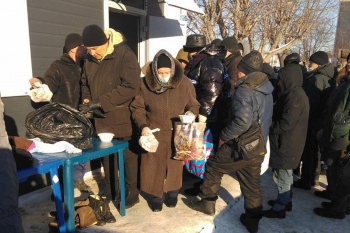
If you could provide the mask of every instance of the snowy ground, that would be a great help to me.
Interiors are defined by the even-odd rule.
[[[146,200],[142,196],[139,203],[132,208],[128,209],[125,217],[121,217],[115,207],[111,204],[112,213],[116,216],[117,222],[100,227],[96,226],[76,230],[80,233],[93,233],[97,232],[106,233],[196,233],[242,233],[247,232],[245,228],[239,221],[239,217],[243,210],[243,205],[244,201],[241,195],[239,185],[234,176],[225,175],[222,181],[222,185],[216,207],[216,216],[209,216],[192,210],[185,204],[189,201],[184,195],[180,195],[179,202],[175,208],[169,208],[164,205],[162,212],[152,212]],[[293,211],[287,213],[286,219],[271,219],[263,218],[260,222],[259,229],[259,233],[313,233],[337,233],[350,232],[350,214],[344,220],[337,220],[319,217],[313,213],[313,207],[321,207],[321,202],[326,200],[312,195],[316,189],[321,190],[326,187],[326,183],[325,176],[321,176],[320,186],[313,188],[309,191],[294,189]],[[36,233],[49,232],[48,223],[54,220],[49,216],[49,212],[55,209],[54,203],[50,201],[51,191],[49,187],[21,196],[20,199],[20,209],[24,228],[26,233]],[[272,179],[270,169],[262,177],[262,187],[264,198],[263,204],[265,209],[271,208],[266,204],[268,200],[276,198],[277,191]],[[191,177],[186,176],[184,180],[184,188],[188,188],[197,180]],[[86,181],[97,192],[98,187],[96,181],[91,178]],[[196,197],[189,197],[188,198],[193,199]]]

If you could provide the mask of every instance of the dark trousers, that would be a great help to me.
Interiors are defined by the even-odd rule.
[[[264,159],[264,156],[259,156],[250,160],[241,160],[235,161],[231,156],[232,148],[226,144],[223,144],[218,150],[214,156],[210,156],[206,164],[206,170],[204,176],[203,184],[201,186],[201,194],[200,194],[202,198],[212,198],[216,197],[220,188],[222,178],[224,174],[235,172],[237,176],[240,186],[242,194],[245,199],[245,209],[250,209],[262,206],[262,194],[260,182],[260,177],[261,165]]]
[[[330,207],[334,212],[338,212],[345,213],[346,209],[349,204],[350,207],[350,196],[338,188],[337,185],[340,179],[338,171],[338,165],[340,161],[341,150],[324,149],[324,154],[325,152],[326,163],[328,167],[326,171],[328,184],[327,189],[329,193],[331,201],[331,207]]]
[[[129,140],[129,147],[125,149],[124,154],[124,160],[126,192],[127,196],[130,195],[138,195],[140,191],[139,192],[138,185],[139,169],[138,154],[135,150],[139,147],[135,143],[135,140],[128,138],[123,138],[119,140]],[[118,154],[114,155],[110,155],[103,158],[103,164],[105,175],[106,189],[103,195],[106,196],[107,201],[114,199],[119,199],[119,171],[118,167],[115,167],[116,162]]]
[[[303,163],[302,162],[301,173],[301,179],[306,183],[310,183],[311,185],[314,180],[318,180],[321,170],[321,163],[320,165],[321,155],[316,135],[310,132],[308,132],[308,133],[304,149],[301,160]]]

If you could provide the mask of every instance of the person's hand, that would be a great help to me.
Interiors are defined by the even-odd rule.
[[[106,118],[106,116],[102,111],[101,109],[94,109],[92,112],[94,117],[99,118]]]
[[[34,77],[30,79],[29,80],[31,87],[35,88],[39,87],[37,86],[38,82],[40,85],[42,83],[41,80],[35,77]]]
[[[151,129],[148,127],[144,127],[142,130],[141,135],[143,136],[147,136],[151,134],[152,134]]]
[[[219,147],[221,147],[225,142],[221,139],[219,139]]]
[[[86,104],[80,104],[79,107],[79,111],[82,111],[80,112],[84,113],[95,110],[96,109],[101,109],[102,107],[100,101],[98,99],[94,99],[90,101]]]
[[[207,119],[208,118],[203,115],[199,114],[198,117],[198,122],[205,123]]]
[[[188,116],[194,115],[194,113],[190,111],[188,111],[184,114]]]

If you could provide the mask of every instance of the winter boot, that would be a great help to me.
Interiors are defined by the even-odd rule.
[[[191,202],[189,207],[195,210],[206,214],[211,216],[215,214],[215,208],[216,200],[219,198],[216,196],[212,198],[203,198],[199,201],[193,202]]]
[[[275,211],[275,210],[271,208],[271,209],[263,211],[263,216],[267,218],[275,218],[284,219],[286,216],[286,211],[287,210],[283,209],[279,211]]]
[[[314,208],[314,210],[315,214],[316,214],[323,217],[329,218],[340,219],[344,219],[345,217],[345,213],[332,211],[331,208]]]
[[[249,209],[246,209],[246,213],[241,214],[240,219],[241,223],[245,226],[249,233],[257,233],[258,231],[259,222],[262,217],[262,206],[258,207]]]
[[[106,200],[106,198],[102,197],[101,196],[101,201],[103,201],[103,203],[101,207],[101,212],[104,217],[106,223],[115,223],[116,221],[115,217],[113,215],[110,210],[109,204]]]
[[[293,208],[292,201],[291,201],[289,202],[288,203],[285,207],[285,210],[288,211],[292,211],[292,206]],[[268,205],[273,206],[275,202],[275,200],[269,200],[268,203]]]
[[[101,210],[102,210],[103,201],[100,200],[100,196],[96,195],[90,195],[89,198],[89,206],[94,210],[96,217],[97,223],[94,225],[101,226],[102,226],[106,224],[106,223],[105,219]]]

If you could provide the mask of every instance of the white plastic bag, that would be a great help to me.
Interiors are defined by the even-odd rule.
[[[49,102],[51,99],[53,94],[50,90],[48,86],[46,84],[42,84],[38,82],[36,83],[35,84],[36,88],[33,88],[30,92],[30,96],[32,101],[37,102]]]

